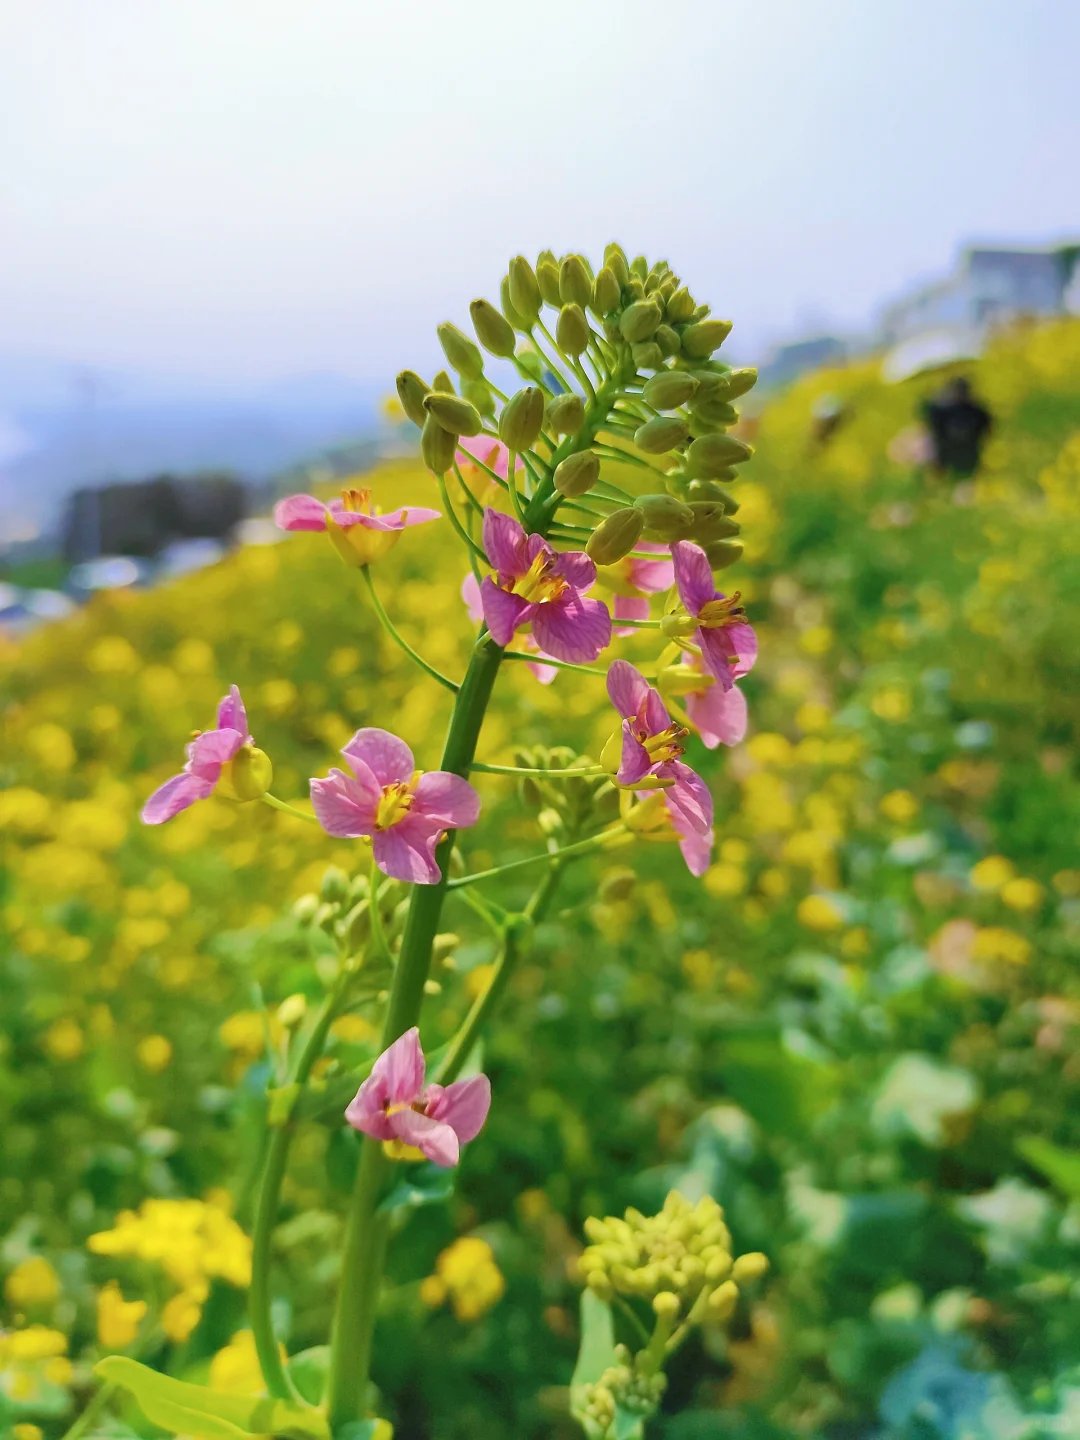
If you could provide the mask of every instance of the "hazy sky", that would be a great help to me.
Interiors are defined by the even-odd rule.
[[[325,368],[373,378],[431,358],[434,322],[464,316],[474,294],[494,295],[507,258],[546,245],[599,252],[607,238],[670,259],[700,296],[735,319],[743,350],[824,318],[858,325],[897,287],[944,268],[965,238],[1037,240],[1080,230],[1079,2],[1063,0],[671,0],[655,3],[539,0],[7,0],[0,8],[0,350],[247,380]]]

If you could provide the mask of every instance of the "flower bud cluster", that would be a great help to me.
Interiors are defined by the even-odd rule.
[[[586,1387],[581,1408],[581,1416],[591,1421],[601,1435],[611,1430],[619,1413],[647,1418],[656,1413],[667,1385],[665,1374],[651,1366],[646,1355],[632,1356],[626,1346],[618,1346],[616,1350],[617,1363],[605,1370],[598,1381]]]
[[[525,768],[551,772],[552,779],[530,775],[519,780],[519,792],[522,802],[538,811],[540,825],[546,835],[565,841],[569,837],[577,838],[599,825],[609,823],[618,814],[618,798],[605,774],[598,773],[566,776],[562,772],[592,769],[595,762],[565,746],[549,747],[521,747],[514,752],[515,763]]]
[[[293,905],[293,915],[303,926],[321,930],[337,941],[344,955],[353,955],[366,950],[371,935],[370,882],[366,873],[349,878],[339,867],[331,866],[326,870],[318,893],[303,894]],[[387,905],[387,894],[381,897],[384,933],[395,934],[399,917]]]

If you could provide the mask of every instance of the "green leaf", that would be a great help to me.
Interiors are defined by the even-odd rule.
[[[290,1357],[287,1364],[288,1373],[301,1397],[312,1405],[317,1405],[321,1402],[325,1387],[329,1369],[330,1349],[329,1345],[320,1345],[300,1352]]]
[[[639,1413],[627,1410],[617,1405],[613,1429],[614,1440],[641,1440],[644,1434],[644,1424],[645,1418]]]
[[[1040,1136],[1029,1136],[1018,1139],[1015,1149],[1027,1163],[1045,1177],[1053,1186],[1070,1199],[1080,1198],[1080,1152],[1065,1149]]]
[[[572,1390],[599,1381],[601,1376],[615,1361],[615,1346],[614,1323],[610,1305],[587,1289],[582,1293],[580,1309],[581,1336],[577,1360],[571,1381]]]
[[[177,1434],[197,1434],[204,1440],[242,1440],[246,1437],[272,1435],[287,1440],[329,1440],[329,1430],[323,1414],[290,1401],[228,1394],[175,1380],[124,1356],[110,1356],[95,1365],[95,1373],[104,1381],[129,1391],[149,1421]]]
[[[378,1207],[378,1213],[387,1214],[446,1201],[452,1195],[454,1186],[454,1173],[452,1169],[426,1163],[407,1165]]]

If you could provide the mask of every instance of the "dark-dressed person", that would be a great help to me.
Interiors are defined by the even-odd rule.
[[[983,447],[993,425],[993,416],[973,395],[969,381],[962,376],[950,380],[922,406],[922,416],[930,437],[932,453],[931,466],[939,472],[958,477],[970,477],[978,470]]]

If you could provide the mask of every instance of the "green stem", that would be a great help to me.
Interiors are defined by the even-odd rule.
[[[594,676],[606,677],[607,671],[597,668],[559,660],[545,654],[512,651],[506,650],[504,658],[510,660],[523,661],[528,663],[550,665],[560,669],[564,669]]]
[[[269,806],[277,810],[310,823],[318,823],[316,816],[299,810],[267,792],[260,799]]]
[[[456,694],[459,688],[457,684],[423,659],[404,638],[397,629],[378,597],[368,566],[360,566],[360,573],[366,585],[377,616],[385,631],[395,642],[420,668],[441,685]],[[452,517],[457,524],[455,513]]]
[[[530,777],[556,779],[565,777],[588,776],[604,773],[599,766],[569,769],[549,769],[512,766],[474,762],[471,768],[474,772],[478,772],[519,777]]]
[[[485,870],[468,874],[450,881],[448,888],[455,891],[483,880],[494,878],[518,869],[546,861],[560,861],[584,854],[592,853],[607,846],[610,838],[626,828],[620,826],[556,850],[544,852]]]
[[[113,1383],[107,1382],[100,1387],[90,1399],[85,1407],[62,1436],[60,1440],[78,1440],[87,1433],[87,1429],[100,1417],[116,1394],[118,1387]]]

